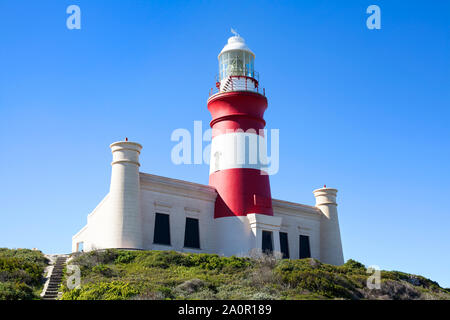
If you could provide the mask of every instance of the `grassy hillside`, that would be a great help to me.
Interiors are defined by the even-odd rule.
[[[47,260],[44,256],[41,251],[25,249],[12,249],[0,248],[0,300],[38,299],[43,286],[43,275],[44,269],[47,264]]]
[[[222,257],[208,254],[186,254],[169,251],[141,251],[108,250],[86,253],[76,256],[71,264],[79,265],[81,270],[81,288],[72,290],[63,286],[63,299],[450,299],[450,292],[440,287],[437,283],[423,277],[395,271],[381,271],[381,289],[369,290],[365,284],[368,277],[365,266],[353,260],[349,260],[342,266],[337,267],[321,263],[313,259],[291,260],[277,260],[269,256],[250,258]]]

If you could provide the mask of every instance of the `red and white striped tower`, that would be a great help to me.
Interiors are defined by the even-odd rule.
[[[254,54],[247,46],[243,38],[236,34],[229,38],[228,42],[218,56],[219,62],[219,76],[216,85],[219,92],[209,97],[207,105],[212,117],[211,126],[213,130],[212,139],[209,184],[217,189],[218,195],[215,205],[214,217],[217,225],[217,245],[220,252],[226,255],[237,254],[246,254],[248,250],[258,245],[251,233],[251,228],[247,214],[273,216],[272,204],[269,177],[264,168],[267,158],[267,152],[264,134],[261,130],[265,127],[264,113],[267,108],[267,99],[259,86],[258,77],[254,70]]]

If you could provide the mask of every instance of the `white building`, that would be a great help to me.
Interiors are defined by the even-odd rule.
[[[293,259],[311,257],[318,259],[325,263],[339,265],[344,262],[338,219],[336,197],[337,190],[325,187],[313,191],[316,201],[315,206],[271,199],[268,176],[261,178],[260,174],[264,169],[244,165],[213,168],[215,162],[211,160],[210,185],[203,185],[139,172],[139,157],[142,146],[136,142],[120,141],[110,145],[113,157],[110,192],[87,217],[87,224],[72,239],[72,251],[112,248],[155,250],[174,250],[182,252],[212,253],[243,256],[255,249],[281,252],[285,258]],[[253,67],[254,55],[241,37],[237,35],[230,38],[219,56],[220,68],[220,81],[217,85],[219,92],[208,99],[208,107],[213,115],[214,123],[225,123],[231,116],[238,117],[232,121],[242,127],[249,124],[242,119],[242,112],[218,117],[214,104],[231,97],[244,102],[241,112],[251,102],[262,110],[258,123],[265,123],[261,116],[267,105],[267,100],[259,90]],[[213,138],[212,148],[227,152],[221,144],[227,134]],[[232,215],[224,214],[224,206],[232,206]],[[235,178],[239,185],[233,183],[224,189],[221,183],[228,184]],[[248,172],[255,176],[246,179]],[[259,184],[266,184],[260,192]],[[257,117],[245,115],[246,119]]]

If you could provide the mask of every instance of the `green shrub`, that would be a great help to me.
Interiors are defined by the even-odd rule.
[[[34,292],[38,290],[43,284],[43,274],[44,268],[48,262],[42,252],[36,250],[22,249],[14,249],[0,248],[0,300],[33,299],[39,298]]]
[[[87,253],[83,253],[72,260],[72,264],[78,265],[82,268],[86,269],[90,269],[96,265],[113,263],[119,254],[118,250],[112,249],[105,250],[101,250],[91,251]]]
[[[258,292],[254,294],[253,295],[251,298],[253,300],[275,300],[277,297],[271,294],[264,292]]]
[[[2,272],[2,277],[6,278],[10,281],[14,281],[23,282],[30,285],[35,285],[39,284],[42,277],[43,268],[40,265],[12,257],[0,257],[0,272]]]
[[[174,251],[155,251],[145,254],[140,254],[137,258],[136,256],[135,262],[138,264],[149,268],[153,268],[153,267],[165,269],[173,265],[188,266],[188,261],[185,255],[178,253]]]
[[[368,276],[365,266],[361,263],[351,259],[341,266],[328,265],[312,258],[293,260],[280,260],[267,256],[255,258],[223,257],[213,254],[182,253],[173,251],[136,251],[115,249],[81,254],[73,262],[82,266],[83,284],[81,288],[70,291],[63,286],[63,299],[337,299],[371,299],[384,298],[411,299],[427,297],[450,298],[450,296],[434,282],[425,278],[395,271],[382,271],[382,290],[368,290],[366,285]],[[18,273],[13,276],[26,280],[26,274]],[[120,281],[110,281],[120,277]],[[0,279],[6,275],[0,273]],[[426,296],[420,292],[426,292]]]
[[[139,293],[137,289],[133,287],[128,283],[120,281],[115,281],[111,282],[107,282],[91,283],[83,286],[79,289],[75,289],[68,291],[63,292],[62,300],[121,300],[128,299],[135,296]]]
[[[136,257],[136,252],[126,251],[120,251],[118,255],[115,260],[115,263],[119,263],[126,264],[132,262]]]
[[[42,252],[38,250],[22,249],[14,249],[0,248],[0,257],[8,258],[16,258],[23,262],[39,265],[43,267],[48,264],[48,260],[45,257]]]
[[[340,268],[346,271],[353,272],[365,273],[366,272],[366,268],[365,265],[359,262],[352,259],[350,259],[346,261],[347,262],[338,268]]]
[[[220,257],[214,254],[191,254],[187,256],[189,260],[187,264],[191,266],[199,267],[203,269],[209,270],[226,271],[232,271],[240,269],[244,269],[251,266],[250,259],[246,258],[239,258],[234,256],[230,257]]]
[[[102,264],[98,264],[100,265],[97,265],[92,268],[92,272],[101,274],[102,275],[108,278],[112,277],[118,274],[110,267],[106,265]]]
[[[435,290],[439,290],[440,288],[439,284],[436,282],[426,278],[422,276],[410,274],[398,271],[381,271],[381,279],[388,280],[405,281],[415,286],[420,286],[429,289]]]
[[[32,287],[24,283],[0,282],[0,300],[30,300],[39,298],[34,294]]]
[[[158,288],[157,291],[163,295],[166,299],[173,299],[174,297],[172,290],[173,289],[168,287],[162,286]]]
[[[282,280],[286,283],[301,290],[318,293],[326,297],[331,298],[338,297],[352,299],[353,295],[348,289],[351,285],[344,280],[346,279],[339,278],[334,274],[319,270],[312,270],[310,271],[295,271],[282,275]]]

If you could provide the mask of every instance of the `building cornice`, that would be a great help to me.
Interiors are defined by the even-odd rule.
[[[312,206],[281,200],[276,199],[272,199],[272,205],[275,212],[282,214],[292,215],[296,216],[298,212],[298,214],[303,214],[305,213],[314,216],[318,217],[322,214],[320,209],[314,206]]]
[[[208,201],[216,201],[217,193],[214,187],[209,186],[171,178],[164,177],[146,173],[140,172],[140,177],[141,189],[150,191],[159,192],[167,191],[168,193],[173,194],[195,198]]]
[[[141,189],[160,193],[166,191],[171,194],[176,194],[176,195],[192,197],[209,201],[215,201],[217,194],[215,187],[191,182],[183,180],[176,179],[140,172],[140,177]],[[295,216],[299,214],[307,214],[319,218],[321,214],[320,209],[314,206],[307,205],[276,199],[272,199],[272,206],[277,213]]]

